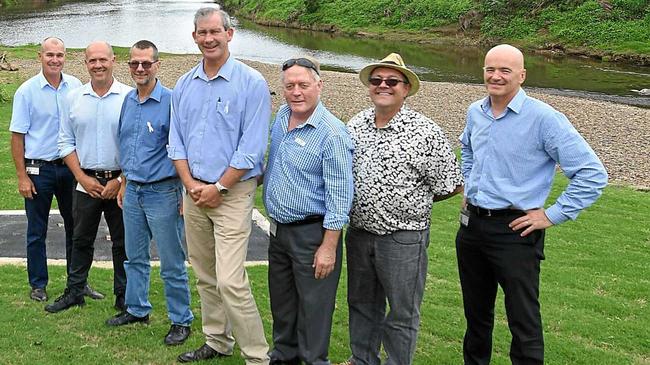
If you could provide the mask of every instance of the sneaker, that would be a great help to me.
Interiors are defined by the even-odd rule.
[[[90,285],[86,284],[83,294],[88,297],[94,300],[100,300],[105,298],[105,295],[93,289]]]
[[[74,296],[67,287],[63,294],[59,297],[55,299],[54,303],[45,306],[45,311],[52,313],[57,313],[61,311],[65,310],[73,306],[81,306],[85,305],[85,303],[83,295],[79,296]]]
[[[180,325],[172,324],[167,334],[164,339],[164,344],[168,346],[173,346],[183,344],[189,336],[191,332],[190,326],[184,326]]]
[[[48,300],[48,298],[47,293],[45,288],[32,288],[31,291],[30,295],[30,299],[40,302],[44,302]]]

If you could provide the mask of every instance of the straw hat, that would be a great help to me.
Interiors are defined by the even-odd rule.
[[[411,88],[407,96],[415,95],[419,89],[420,85],[420,81],[417,75],[406,67],[400,55],[396,53],[391,53],[379,62],[370,64],[366,66],[360,71],[359,75],[360,81],[366,86],[370,85],[368,80],[370,75],[375,68],[381,67],[394,69],[402,73],[408,79]]]

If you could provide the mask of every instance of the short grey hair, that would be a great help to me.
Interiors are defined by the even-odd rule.
[[[232,19],[228,13],[221,9],[217,4],[217,7],[204,7],[197,10],[194,16],[194,30],[196,30],[199,19],[203,18],[208,17],[214,14],[218,14],[221,18],[224,30],[228,30],[233,27],[233,23]]]
[[[41,53],[43,51],[46,43],[51,42],[55,44],[59,44],[60,43],[63,47],[65,52],[65,46],[64,41],[57,37],[47,37],[41,42],[40,49]]]
[[[304,67],[302,68],[308,69],[310,73],[315,82],[319,82],[321,79],[320,75],[314,70],[310,68]],[[284,84],[284,77],[286,70],[285,71],[281,71],[281,77],[280,79],[282,84]],[[294,65],[296,66],[301,67],[303,66],[298,65]]]

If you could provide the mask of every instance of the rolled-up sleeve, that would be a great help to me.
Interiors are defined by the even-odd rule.
[[[352,205],[354,188],[353,183],[352,157],[354,148],[350,136],[346,134],[333,135],[328,141],[323,152],[323,173],[325,192],[325,200],[326,212],[324,220],[323,227],[330,230],[341,230],[349,221],[349,212]]]
[[[180,103],[180,99],[182,84],[182,80],[179,80],[172,93],[171,107],[171,116],[167,150],[169,158],[173,160],[187,160],[187,153],[181,131]]]
[[[76,150],[76,140],[73,125],[72,127],[71,113],[74,108],[74,101],[79,94],[75,92],[71,92],[66,96],[67,105],[69,105],[69,109],[64,113],[60,123],[59,129],[58,142],[57,144],[59,152],[59,157],[64,158]]]
[[[254,84],[250,86],[246,95],[246,109],[244,113],[244,118],[241,136],[229,164],[230,167],[238,169],[252,169],[263,160],[268,142],[269,124],[271,116],[271,102],[270,93],[265,79],[257,79]]]

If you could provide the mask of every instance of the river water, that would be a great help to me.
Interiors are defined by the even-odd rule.
[[[83,48],[91,41],[102,39],[114,45],[128,47],[141,38],[154,41],[161,51],[175,53],[199,53],[191,37],[193,14],[201,6],[213,6],[213,1],[197,0],[114,0],[101,1],[69,2],[59,6],[48,6],[46,1],[33,1],[33,8],[16,11],[0,10],[0,45],[19,45],[39,42],[45,37],[54,35],[63,39],[68,47]],[[404,42],[392,42],[353,37],[334,36],[330,34],[260,26],[241,20],[230,45],[231,52],[238,58],[278,64],[295,54],[310,54],[318,58],[325,68],[353,72],[391,52],[399,52],[408,64],[423,80],[468,83],[482,83],[481,69],[484,49],[443,45],[426,45]],[[631,89],[650,88],[650,68],[607,63],[594,60],[564,57],[554,58],[528,54],[526,58],[527,76],[526,87],[547,88],[550,93],[571,94],[643,106],[650,106],[650,97],[637,97]]]

